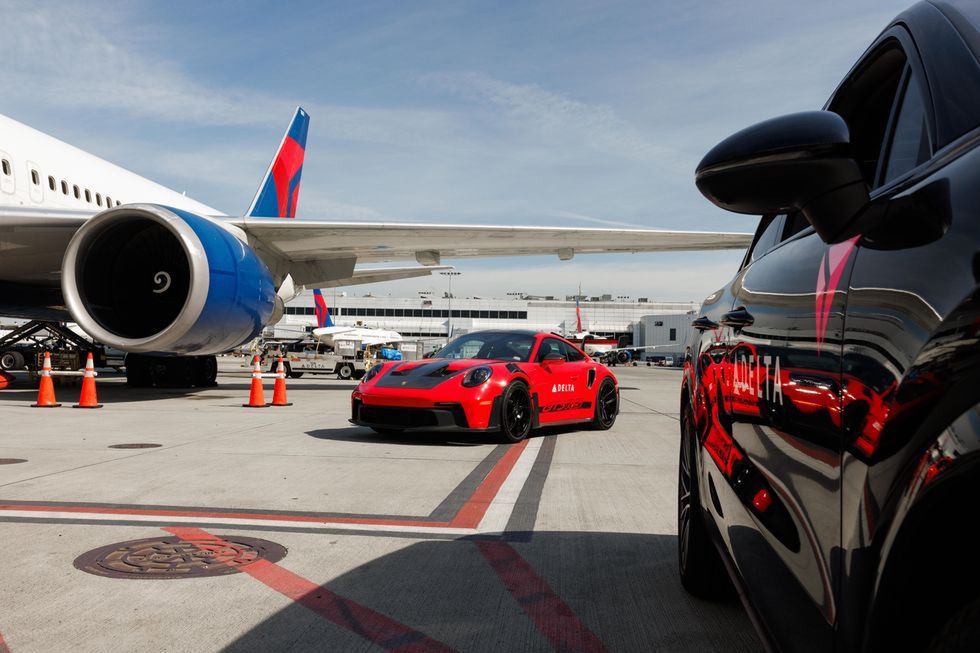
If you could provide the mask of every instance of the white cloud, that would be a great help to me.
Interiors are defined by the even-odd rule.
[[[610,154],[638,159],[673,156],[673,152],[654,144],[635,126],[618,116],[615,110],[607,105],[585,103],[535,84],[517,84],[494,78],[480,72],[447,72],[423,75],[421,80],[489,106],[499,112],[497,118],[506,117],[515,125],[568,150],[584,145]]]

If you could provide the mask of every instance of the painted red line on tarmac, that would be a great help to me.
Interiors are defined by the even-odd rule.
[[[254,520],[330,524],[377,525],[417,528],[476,528],[482,520],[490,504],[494,499],[527,445],[527,439],[511,446],[491,470],[450,522],[388,518],[352,517],[328,517],[297,513],[250,513],[209,510],[179,510],[155,508],[97,506],[18,504],[0,504],[0,510],[35,512],[55,512],[131,516],[182,517],[205,519],[249,519]]]
[[[527,447],[528,441],[526,439],[511,446],[487,475],[468,500],[460,509],[448,526],[458,528],[476,528],[482,520],[490,504],[496,496],[500,488],[509,476],[518,459]]]
[[[248,574],[265,585],[331,622],[357,635],[386,650],[396,653],[432,653],[453,652],[452,648],[365,606],[350,600],[264,559],[237,567],[242,572]],[[212,542],[217,546],[232,546],[219,537],[197,528],[170,527],[163,530],[192,543]]]
[[[474,542],[510,593],[544,636],[550,641],[555,650],[561,653],[606,653],[607,650],[597,636],[584,625],[561,598],[556,595],[548,585],[518,553],[511,545],[501,541],[481,541]]]

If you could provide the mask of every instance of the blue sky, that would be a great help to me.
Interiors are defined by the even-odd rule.
[[[3,50],[1,112],[232,214],[246,209],[296,104],[302,104],[312,116],[298,216],[323,219],[638,227],[751,232],[756,220],[722,212],[704,201],[693,185],[693,171],[702,154],[721,138],[753,122],[784,113],[820,107],[856,58],[909,0],[797,2],[328,2],[20,3],[1,0]],[[500,295],[512,291],[570,295],[581,281],[584,291],[699,301],[731,277],[741,252],[577,257],[567,264],[543,257],[458,262],[457,294]],[[441,288],[444,278],[357,287],[355,293],[413,294],[421,287]]]

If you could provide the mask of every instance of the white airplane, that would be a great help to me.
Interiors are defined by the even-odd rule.
[[[338,326],[334,324],[320,289],[314,289],[314,306],[318,326],[312,330],[312,334],[317,340],[331,347],[335,347],[335,340],[358,340],[361,344],[370,346],[397,343],[402,341],[403,337],[398,332],[357,326]]]
[[[293,219],[296,208],[310,116],[299,107],[245,216],[230,216],[0,114],[0,315],[38,320],[73,321],[97,341],[133,354],[126,359],[131,382],[148,384],[150,372],[203,385],[212,383],[217,369],[214,356],[249,341],[282,316],[284,303],[306,287],[330,287],[427,275],[446,258],[555,254],[564,261],[579,253],[739,249],[749,245],[751,234],[641,230],[417,224],[348,223]],[[360,269],[357,263],[415,261],[415,267]]]

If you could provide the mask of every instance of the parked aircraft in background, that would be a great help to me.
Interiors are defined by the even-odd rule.
[[[403,339],[400,333],[394,331],[356,326],[335,326],[329,314],[329,311],[320,289],[314,289],[314,306],[316,313],[318,327],[312,330],[313,336],[322,343],[332,347],[336,339],[347,340],[357,340],[359,344],[367,346],[400,343]]]
[[[741,249],[750,243],[750,234],[643,230],[417,224],[347,223],[272,218],[295,218],[310,116],[299,108],[245,216],[230,216],[6,117],[0,116],[0,309],[2,315],[48,321],[73,321],[98,342],[129,352],[126,369],[131,381],[141,386],[166,377],[171,384],[211,385],[217,372],[214,355],[248,342],[281,317],[285,303],[306,287],[330,287],[427,275],[445,258],[556,254],[564,261],[579,253]],[[415,261],[419,267],[362,270],[357,263]]]

